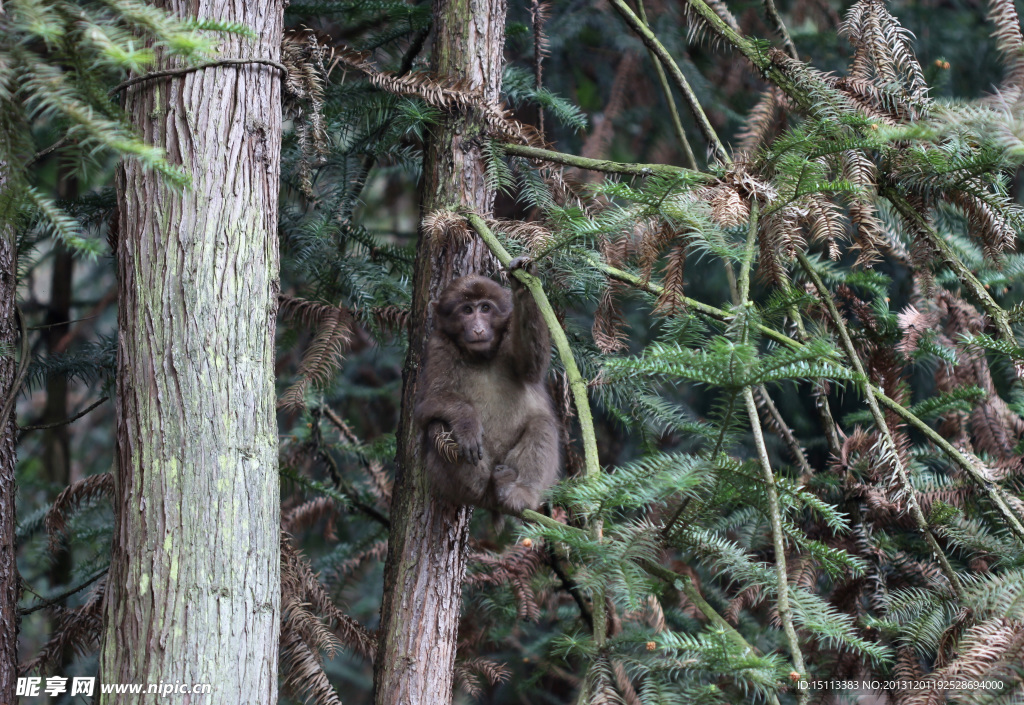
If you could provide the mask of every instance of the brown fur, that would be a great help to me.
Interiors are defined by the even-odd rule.
[[[513,278],[513,292],[484,277],[467,276],[450,283],[434,305],[436,327],[429,341],[414,414],[422,435],[422,446],[432,493],[455,504],[468,504],[514,514],[537,507],[545,491],[556,481],[560,462],[555,418],[545,382],[550,353],[549,332],[529,291]],[[435,435],[449,430],[460,451],[454,463],[439,453]],[[515,260],[509,268],[521,265]]]

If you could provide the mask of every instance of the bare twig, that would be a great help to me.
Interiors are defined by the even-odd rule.
[[[594,624],[592,612],[578,585],[565,571],[562,567],[552,545],[548,544],[547,549],[547,561],[552,570],[561,582],[562,588],[566,590],[572,597],[577,604],[581,617],[591,631],[593,631]]]
[[[115,94],[140,83],[161,78],[174,77],[210,68],[225,66],[256,65],[265,65],[278,69],[284,78],[288,73],[287,68],[282,64],[274,60],[257,58],[246,59],[238,58],[226,58],[214,61],[183,67],[155,71],[130,78],[111,89],[110,94]]]
[[[31,607],[22,608],[18,610],[20,616],[25,616],[62,602],[67,598],[76,593],[82,590],[106,575],[110,567],[103,569],[82,583],[40,603]]]
[[[776,7],[774,0],[764,0],[766,12],[782,39],[787,52],[793,59],[799,60],[799,56],[797,51],[783,20]]]
[[[776,576],[776,606],[780,621],[787,639],[795,671],[802,677],[806,677],[807,671],[799,641],[794,625],[789,593],[790,589],[787,575],[785,535],[782,523],[782,513],[774,474],[770,462],[762,431],[752,387],[748,385],[743,388],[742,393],[764,482],[775,555],[774,560]],[[750,208],[750,218],[746,246],[738,283],[739,305],[741,311],[746,310],[748,305],[750,274],[757,245],[758,201],[752,198]],[[802,689],[798,694],[798,702],[802,705],[808,701],[810,692]],[[741,334],[741,342],[747,342],[748,328],[744,325]]]
[[[696,159],[685,133],[665,71],[656,53],[648,46],[648,51],[662,90],[663,95],[669,109],[671,121],[678,141],[684,152],[688,167],[694,170],[698,168]],[[644,6],[643,0],[637,0],[637,7],[639,18],[645,25],[649,26]]]
[[[808,462],[804,451],[795,435],[788,425],[771,398],[765,385],[757,385],[757,395],[773,426],[775,426],[778,434],[784,442],[801,472],[801,481],[806,483],[814,473]]]
[[[703,110],[687,80],[678,65],[664,46],[647,26],[630,8],[624,0],[611,0],[612,5],[652,52],[656,55],[667,71],[684,97],[707,143],[721,162],[727,165],[731,161],[722,143]]]
[[[74,415],[63,420],[52,423],[36,425],[31,425],[17,428],[19,431],[24,432],[49,429],[67,425],[79,419],[109,400],[109,397],[104,396],[100,399],[86,408]]]

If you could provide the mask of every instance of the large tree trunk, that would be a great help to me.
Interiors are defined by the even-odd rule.
[[[398,433],[397,473],[381,615],[379,648],[375,664],[376,705],[433,705],[450,702],[470,510],[436,502],[428,493],[412,414],[418,373],[430,325],[428,305],[454,277],[491,268],[493,262],[485,246],[475,238],[468,246],[455,240],[439,242],[421,232],[416,261],[410,344],[404,375],[402,411]],[[434,41],[431,66],[435,76],[464,78],[490,101],[497,100],[500,88],[506,0],[434,0]],[[471,115],[450,115],[433,131],[426,157],[421,199],[423,214],[439,209],[466,207],[485,214],[491,211],[494,195],[485,185],[485,163],[481,153],[483,126]]]
[[[19,624],[18,601],[20,592],[15,541],[15,476],[16,460],[14,410],[7,419],[0,419],[0,703],[15,703],[15,694]],[[0,344],[11,350],[15,350],[18,337],[18,327],[16,323],[16,287],[17,255],[14,231],[9,222],[10,202],[4,197],[0,203]],[[12,393],[16,364],[13,355],[0,356],[0,407]],[[0,192],[6,187],[6,165],[0,161]]]
[[[211,684],[214,692],[177,701],[220,705],[276,703],[279,626],[279,486],[273,366],[279,267],[277,227],[281,126],[281,75],[268,65],[250,64],[215,67],[132,86],[125,98],[125,108],[146,141],[162,147],[191,174],[192,186],[181,193],[130,161],[124,164],[118,179],[119,232],[118,255],[119,287],[116,525],[105,603],[99,679],[104,682]],[[256,32],[257,40],[227,35],[220,46],[222,57],[279,60],[283,0],[250,0],[246,2],[168,0],[159,3],[173,12],[242,23]],[[106,695],[100,703],[164,703],[158,695]]]

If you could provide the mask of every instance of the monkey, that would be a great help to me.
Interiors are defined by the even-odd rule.
[[[529,290],[513,276],[511,291],[482,276],[465,276],[450,283],[432,304],[435,326],[426,346],[425,361],[414,408],[414,419],[422,436],[421,443],[430,489],[435,496],[456,504],[467,504],[518,516],[525,509],[537,509],[545,491],[556,481],[561,461],[555,415],[545,383],[550,354],[550,333]],[[525,257],[512,260],[508,270],[535,268]],[[455,443],[445,448],[444,441],[449,438]]]

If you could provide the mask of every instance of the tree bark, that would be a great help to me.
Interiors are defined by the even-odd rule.
[[[273,363],[279,268],[277,226],[281,133],[281,75],[268,65],[244,64],[208,68],[176,77],[140,82],[126,91],[125,108],[145,140],[161,147],[192,176],[191,188],[179,192],[133,162],[125,162],[118,176],[119,238],[117,249],[119,284],[116,523],[105,603],[100,668],[101,682],[211,684],[212,694],[187,696],[180,702],[251,705],[276,703],[280,600],[279,489]],[[280,59],[283,0],[252,0],[248,2],[165,0],[159,4],[175,13],[243,23],[258,37],[225,36],[219,49],[225,58]],[[101,704],[164,703],[160,695],[101,695]]]
[[[493,269],[494,262],[486,246],[474,237],[468,244],[456,238],[441,242],[422,231],[417,250],[409,350],[405,366],[401,416],[398,433],[397,467],[377,657],[375,661],[376,705],[433,705],[451,702],[456,641],[461,608],[461,586],[465,568],[470,509],[437,502],[427,491],[417,431],[412,418],[417,379],[430,325],[428,305],[454,277]],[[461,78],[491,102],[498,99],[503,59],[506,0],[435,0],[431,67],[435,76]],[[422,213],[465,207],[486,215],[492,208],[495,193],[487,188],[482,147],[485,136],[482,124],[473,114],[451,114],[432,133],[425,158],[421,198]]]
[[[0,535],[0,703],[14,703],[17,671],[17,648],[20,623],[18,612],[18,600],[20,593],[20,578],[17,570],[15,536],[16,455],[14,412],[8,418],[0,420]],[[10,351],[16,349],[19,335],[16,319],[17,254],[14,231],[10,222],[11,210],[9,200],[6,196],[0,206],[0,249],[0,344]],[[0,407],[13,392],[12,387],[15,378],[16,362],[13,355],[0,356]],[[0,192],[8,187],[6,163],[0,162]]]

